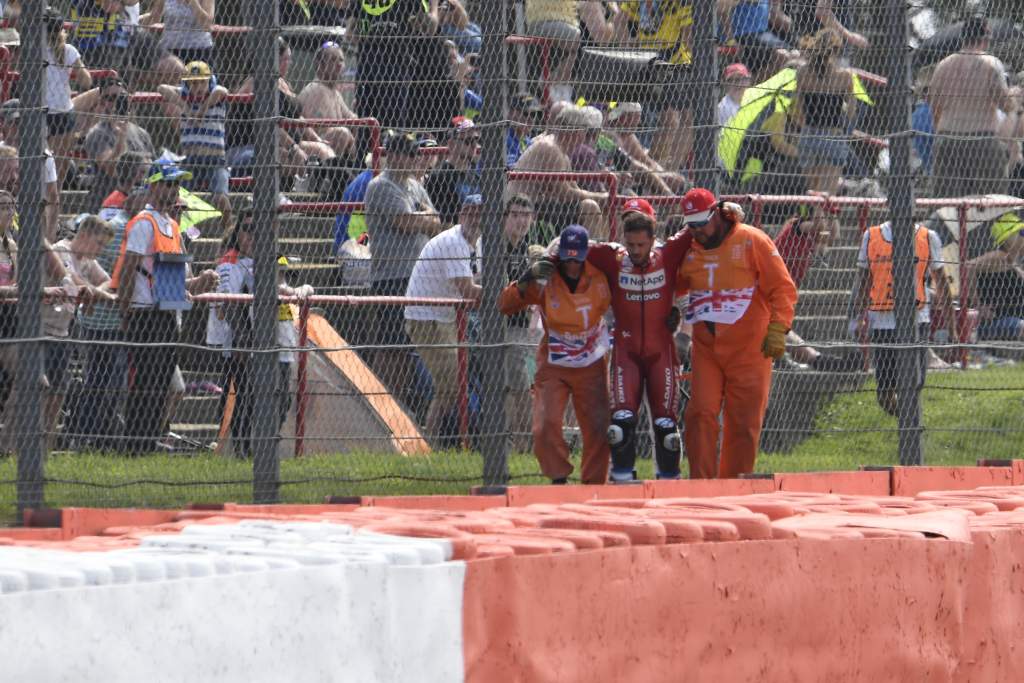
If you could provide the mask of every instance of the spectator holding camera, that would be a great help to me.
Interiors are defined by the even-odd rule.
[[[96,111],[102,119],[86,133],[84,146],[88,160],[95,166],[95,176],[86,198],[85,212],[98,212],[104,200],[117,186],[117,163],[125,153],[130,152],[152,159],[156,156],[153,142],[148,132],[133,121],[130,111],[130,97],[123,82],[116,78],[99,81]]]

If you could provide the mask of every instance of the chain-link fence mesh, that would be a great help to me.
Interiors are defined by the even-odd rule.
[[[17,454],[0,462],[0,505],[173,504],[251,499],[320,500],[327,495],[460,491],[473,485],[558,480],[561,452],[550,432],[564,438],[579,478],[581,449],[610,419],[568,396],[534,378],[561,352],[580,364],[594,362],[597,323],[544,330],[540,307],[511,305],[530,288],[501,291],[530,273],[540,254],[570,223],[586,227],[592,241],[623,240],[623,207],[636,196],[655,207],[659,240],[686,229],[682,194],[699,185],[741,205],[749,223],[771,235],[800,293],[786,355],[775,364],[756,470],[831,469],[900,462],[959,463],[1020,456],[1023,442],[1024,200],[1019,200],[1024,119],[1017,73],[1024,55],[1018,6],[993,2],[984,21],[962,2],[703,0],[460,0],[143,0],[135,4],[94,0],[52,0],[52,9],[5,1],[1,36],[0,287],[4,308],[4,451]],[[679,428],[695,384],[689,357],[691,327],[679,328]],[[652,476],[655,465],[648,407],[640,410],[638,476]],[[566,401],[587,413],[550,416]],[[607,329],[631,325],[607,313]],[[667,353],[656,340],[644,353]]]

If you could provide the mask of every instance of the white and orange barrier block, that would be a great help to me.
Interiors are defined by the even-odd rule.
[[[1016,645],[1024,620],[1024,488],[1012,484],[934,491],[912,482],[916,492],[895,496],[876,490],[879,472],[822,490],[824,479],[790,478],[767,489],[760,483],[723,482],[716,498],[703,483],[624,487],[561,487],[563,502],[552,488],[510,491],[503,497],[378,498],[355,505],[227,506],[219,510],[154,511],[64,510],[61,528],[0,531],[0,679],[15,681],[645,681],[1024,681],[1024,663]]]

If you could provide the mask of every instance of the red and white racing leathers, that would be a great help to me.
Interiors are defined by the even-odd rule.
[[[612,430],[609,437],[612,442],[613,477],[624,478],[627,467],[631,473],[635,454],[631,442],[631,434],[645,389],[655,431],[655,442],[660,475],[678,476],[678,439],[675,423],[678,408],[677,359],[673,333],[665,323],[672,310],[678,269],[689,249],[692,237],[686,230],[654,246],[646,264],[641,266],[633,264],[623,246],[610,243],[591,245],[586,260],[606,274],[611,291],[613,312],[615,317],[612,361]],[[625,439],[619,450],[622,455],[617,457],[617,439]],[[664,454],[665,447],[674,454]]]

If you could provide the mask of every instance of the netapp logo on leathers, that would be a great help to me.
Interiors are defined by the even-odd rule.
[[[664,269],[660,269],[643,275],[639,274],[619,273],[619,286],[625,290],[638,291],[656,289],[664,286],[666,282],[666,278]]]

